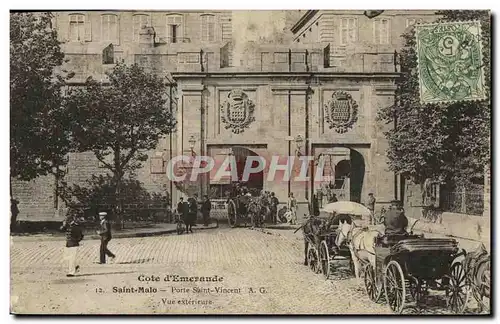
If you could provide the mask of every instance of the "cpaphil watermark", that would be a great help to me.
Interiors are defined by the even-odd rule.
[[[177,182],[189,181],[193,182],[208,174],[211,181],[218,182],[224,179],[229,179],[234,182],[239,181],[247,182],[253,176],[259,174],[266,174],[264,180],[270,182],[282,181],[285,182],[291,181],[298,182],[323,182],[332,180],[331,172],[325,172],[325,157],[321,156],[318,159],[313,156],[281,156],[277,155],[271,156],[269,160],[261,156],[248,156],[243,159],[230,155],[223,159],[215,159],[210,156],[192,156],[182,155],[172,158],[168,163],[166,169],[166,173],[169,180]]]

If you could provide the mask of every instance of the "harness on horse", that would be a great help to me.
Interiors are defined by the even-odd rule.
[[[366,228],[357,227],[354,222],[353,222],[351,227],[346,236],[346,244],[350,244],[354,239],[363,233],[367,232],[369,230]],[[354,247],[353,251],[355,255],[358,260],[361,260],[358,253],[359,250],[363,250],[368,253],[374,255],[376,254],[366,249],[366,245],[365,247],[363,242],[362,241],[363,245],[358,249]],[[356,233],[353,233],[355,228],[360,228],[361,230]]]
[[[487,262],[490,262],[490,258],[488,253],[484,247],[485,246],[480,246],[477,250],[467,255],[464,261],[464,268],[465,272],[471,283],[475,284],[484,285],[486,284],[489,285],[489,283],[481,282],[477,282],[476,278],[479,280],[482,278],[478,278],[479,272]]]

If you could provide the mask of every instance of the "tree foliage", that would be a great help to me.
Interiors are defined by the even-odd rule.
[[[418,183],[422,183],[426,178],[448,182],[466,184],[476,177],[482,177],[484,166],[490,163],[491,100],[446,104],[420,104],[418,81],[415,32],[413,28],[402,35],[405,45],[400,54],[402,77],[397,80],[396,102],[394,106],[381,108],[378,117],[391,124],[396,116],[396,127],[385,133],[389,142],[388,158],[391,170],[409,177]],[[466,21],[477,20],[481,22],[485,84],[490,86],[490,13],[486,11],[462,10],[437,11],[438,21]],[[488,87],[487,95],[490,99],[490,91]]]
[[[61,88],[67,79],[71,78],[72,74],[58,68],[63,64],[64,58],[56,32],[51,23],[52,15],[48,13],[11,13],[10,22],[10,115],[11,119],[10,138],[11,177],[23,180],[30,180],[49,173],[60,172],[59,167],[67,164],[67,154],[72,149],[69,133],[69,114],[62,104],[62,97]]]
[[[105,211],[113,213],[113,207],[116,203],[115,182],[113,176],[107,175],[93,175],[82,185],[74,184],[70,186],[68,185],[64,187],[64,191],[61,191],[61,195],[69,208],[69,214],[80,212],[82,208],[86,210],[85,216],[97,218],[98,212]],[[127,203],[139,207],[143,207],[143,211],[147,211],[147,204],[166,206],[170,200],[169,194],[165,195],[158,193],[151,193],[146,190],[141,182],[134,178],[123,179],[121,195],[126,198]]]
[[[147,151],[155,149],[160,139],[171,132],[175,126],[176,122],[173,114],[167,106],[167,87],[164,79],[154,74],[148,73],[142,68],[135,64],[130,66],[120,62],[108,74],[109,83],[98,82],[89,77],[84,87],[72,89],[67,101],[67,105],[74,115],[79,117],[74,120],[72,130],[74,140],[79,151],[92,151],[100,162],[113,173],[117,196],[120,197],[120,187],[122,179],[126,172],[131,172],[141,167],[143,162],[147,160]]]

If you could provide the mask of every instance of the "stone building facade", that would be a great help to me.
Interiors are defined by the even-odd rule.
[[[238,160],[257,155],[270,161],[273,156],[312,156],[325,159],[324,174],[332,176],[331,184],[340,199],[364,202],[369,192],[373,192],[380,206],[401,195],[400,179],[388,170],[385,152],[389,145],[382,132],[393,125],[386,125],[376,120],[377,112],[381,107],[394,104],[395,79],[399,76],[396,51],[401,47],[401,34],[414,23],[433,21],[436,17],[432,11],[386,11],[374,19],[364,16],[362,11],[309,10],[302,13],[300,19],[291,24],[290,44],[271,45],[252,44],[239,54],[240,62],[233,62],[234,42],[239,40],[229,11],[149,12],[124,11],[116,12],[55,12],[55,23],[68,63],[68,68],[76,73],[73,83],[78,86],[90,75],[105,80],[105,72],[119,60],[139,64],[154,72],[166,75],[176,83],[170,104],[177,114],[178,126],[175,132],[161,141],[137,176],[149,191],[170,191],[174,205],[186,191],[166,177],[166,165],[173,156],[184,154],[208,155],[219,161],[231,153]],[[61,205],[54,211],[54,178],[42,177],[29,183],[14,182],[13,195],[21,202],[19,219],[57,219],[63,216]],[[275,192],[280,201],[285,202],[291,191],[301,203],[326,184],[312,181],[267,181],[268,170],[264,169],[261,174],[255,175],[253,185],[256,189]],[[92,174],[105,172],[90,152],[70,156],[67,177],[68,182],[81,183]],[[205,175],[188,192],[210,193],[216,198],[223,196],[227,180],[215,182]],[[112,62],[102,60],[105,47],[112,50]],[[312,162],[308,173],[313,179],[318,167]]]

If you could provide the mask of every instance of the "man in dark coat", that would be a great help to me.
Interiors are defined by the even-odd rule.
[[[16,226],[17,217],[19,213],[19,211],[18,207],[19,201],[11,198],[11,225],[10,223],[11,232],[13,232],[15,230]]]
[[[64,230],[66,233],[66,241],[65,258],[68,263],[67,273],[66,277],[73,277],[79,270],[79,265],[76,265],[77,254],[79,246],[79,242],[84,238],[82,226],[83,220],[75,216],[74,217],[70,217],[62,224],[61,230]]]
[[[188,201],[188,213],[186,221],[186,232],[190,232],[193,233],[192,228],[196,221],[198,209],[197,200],[198,197],[196,193],[193,197],[189,198]]]
[[[275,223],[276,225],[277,221],[279,201],[274,192],[271,192],[270,197],[270,206],[271,220],[274,225]]]
[[[319,200],[318,194],[317,192],[314,196],[313,194],[312,203],[312,213],[314,216],[318,216],[320,215],[320,211]]]
[[[201,207],[201,212],[203,216],[204,225],[205,227],[208,226],[210,216],[211,206],[211,202],[208,196],[209,195],[204,195],[204,200]]]
[[[100,255],[100,264],[106,264],[106,256],[110,257],[113,262],[116,256],[107,248],[107,246],[112,237],[111,234],[111,225],[107,217],[107,212],[99,212],[100,222],[100,227],[97,233],[101,236]]]
[[[399,201],[392,201],[391,206],[389,210],[385,215],[384,223],[385,227],[385,235],[393,235],[406,234],[406,228],[408,225],[408,220],[404,214],[404,212],[401,207]]]

